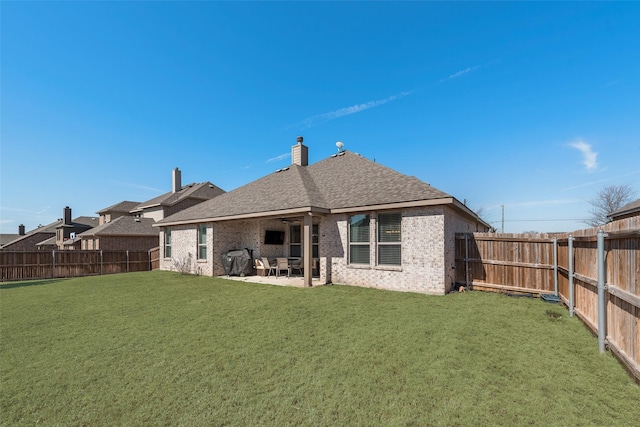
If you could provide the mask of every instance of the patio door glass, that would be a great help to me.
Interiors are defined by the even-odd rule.
[[[289,257],[303,257],[302,232],[302,225],[290,225],[289,244]],[[319,258],[319,225],[315,223],[312,227],[312,258]]]

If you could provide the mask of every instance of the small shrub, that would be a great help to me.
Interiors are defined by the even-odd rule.
[[[182,274],[191,274],[192,257],[193,258],[191,253],[188,253],[188,256],[181,259],[182,260],[176,259],[172,259],[173,267],[176,271]]]

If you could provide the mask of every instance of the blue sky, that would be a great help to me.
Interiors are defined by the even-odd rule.
[[[74,216],[88,215],[123,200],[145,201],[171,189],[171,169],[180,167],[183,183],[210,181],[228,191],[290,164],[290,149],[299,134],[304,137],[312,164],[336,152],[335,141],[344,141],[345,148],[428,183],[483,212],[486,219],[501,229],[501,204],[505,211],[504,232],[539,231],[569,231],[587,227],[581,220],[589,216],[589,201],[604,185],[627,184],[640,191],[640,3],[453,3],[277,2],[273,3],[169,2],[1,2],[1,73],[0,232],[15,233],[22,222],[28,229],[60,219],[64,205],[72,207]]]

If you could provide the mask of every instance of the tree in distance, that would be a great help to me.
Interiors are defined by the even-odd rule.
[[[611,213],[630,203],[635,193],[631,186],[625,184],[613,185],[607,186],[601,189],[594,198],[589,201],[592,207],[591,212],[591,216],[584,222],[592,227],[596,227],[607,223],[609,220],[607,216]]]

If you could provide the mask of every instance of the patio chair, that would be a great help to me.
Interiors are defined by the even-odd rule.
[[[255,261],[255,266],[256,272],[258,276],[265,276],[266,274],[266,268],[262,260],[256,258]]]
[[[271,272],[272,272],[272,270],[277,277],[277,273],[276,266],[271,266],[267,258],[266,257],[262,257],[262,262],[264,266],[265,270],[268,270],[268,272],[267,276],[270,276]]]
[[[296,269],[301,276],[303,274],[302,265],[302,260],[299,260],[291,262],[290,267],[292,275]]]
[[[278,278],[280,271],[285,270],[287,271],[287,277],[290,277],[291,270],[287,258],[277,258],[276,261],[277,266],[276,269],[276,275]]]

